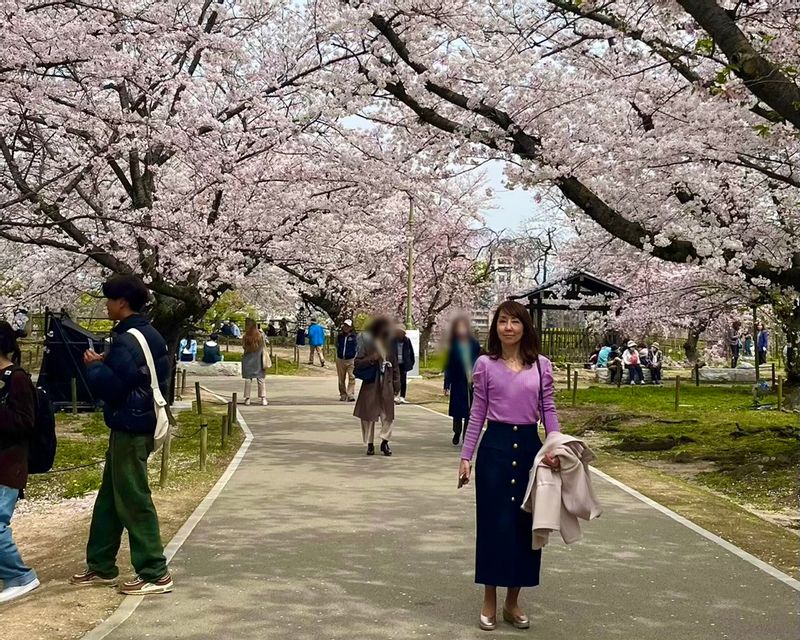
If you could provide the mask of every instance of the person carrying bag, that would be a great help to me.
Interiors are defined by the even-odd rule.
[[[86,569],[72,576],[70,582],[78,587],[116,585],[118,581],[117,555],[124,530],[128,531],[132,563],[136,576],[118,586],[121,594],[138,596],[165,593],[173,590],[173,582],[167,568],[156,509],[153,503],[148,478],[147,463],[149,456],[167,439],[169,432],[169,417],[165,395],[168,391],[173,361],[165,341],[142,312],[149,299],[149,291],[136,276],[114,276],[102,286],[109,318],[116,323],[110,350],[102,355],[89,348],[84,354],[87,381],[95,397],[104,401],[104,419],[110,430],[109,442],[101,484],[95,501],[86,552]]]

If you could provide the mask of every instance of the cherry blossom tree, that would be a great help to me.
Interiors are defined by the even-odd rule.
[[[797,157],[800,95],[793,68],[798,52],[798,13],[790,2],[686,0],[676,2],[529,0],[514,3],[461,1],[426,3],[424,7],[402,0],[346,1],[318,0],[320,11],[336,17],[327,25],[346,51],[369,48],[351,61],[376,98],[371,108],[409,138],[438,133],[442,152],[454,163],[489,157],[506,160],[509,182],[550,188],[611,235],[661,260],[698,266],[712,279],[721,273],[758,288],[759,295],[790,297],[781,319],[791,344],[788,366],[790,380],[800,383],[800,308],[796,303],[800,282]]]
[[[413,278],[412,314],[414,325],[420,332],[420,349],[425,352],[439,320],[450,312],[471,306],[490,282],[492,256],[498,245],[497,234],[486,228],[479,212],[488,206],[490,195],[484,184],[482,174],[443,180],[425,190],[410,191],[397,196],[385,213],[395,231],[395,241],[383,255],[382,262],[371,285],[369,296],[362,299],[363,306],[371,312],[389,312],[399,321],[405,318],[407,303],[407,251],[409,240],[413,243]],[[409,210],[413,206],[413,222],[409,229]]]
[[[0,239],[37,248],[29,256],[60,256],[49,264],[87,265],[87,273],[139,273],[155,294],[154,321],[173,344],[189,321],[199,319],[221,293],[244,282],[261,263],[323,272],[336,269],[342,260],[334,241],[325,239],[380,212],[380,202],[391,195],[392,156],[383,149],[376,135],[335,126],[345,106],[326,80],[327,69],[356,54],[324,47],[307,27],[313,20],[308,8],[276,3],[203,1],[71,2],[35,3],[22,0],[0,1],[3,24],[0,82]]]

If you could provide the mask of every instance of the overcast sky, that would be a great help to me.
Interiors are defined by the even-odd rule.
[[[534,193],[520,188],[513,190],[507,189],[503,183],[503,164],[497,160],[484,166],[489,187],[492,189],[494,197],[494,208],[483,211],[488,226],[494,230],[513,229],[517,228],[524,220],[533,216],[537,206],[533,199]]]

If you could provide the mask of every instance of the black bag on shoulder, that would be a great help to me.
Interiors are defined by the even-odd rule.
[[[358,367],[354,367],[353,373],[355,378],[362,380],[365,383],[373,383],[377,379],[380,365],[376,363],[373,364],[365,365]]]
[[[57,446],[57,440],[54,410],[46,391],[38,385],[35,389],[36,401],[33,432],[28,442],[28,472],[32,474],[41,474],[50,471],[53,467]],[[0,402],[5,403],[7,399],[10,376],[17,370],[25,371],[20,367],[9,367],[4,373],[7,382],[0,391]]]

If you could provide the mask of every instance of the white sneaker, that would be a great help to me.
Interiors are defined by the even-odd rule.
[[[267,406],[268,404],[268,400],[264,397],[265,398],[261,398],[261,405],[263,406]]]
[[[26,585],[4,588],[0,594],[0,603],[10,602],[11,601],[19,598],[34,590],[40,586],[40,581],[36,578]]]
[[[635,383],[636,382],[632,381],[631,380],[630,385],[635,385]]]
[[[246,406],[248,406],[252,403],[251,402],[250,398],[246,398],[244,402],[245,407]]]
[[[394,397],[394,403],[396,404],[400,404],[400,400],[399,396],[395,396],[397,397]]]
[[[408,404],[407,400],[403,397],[400,398],[400,403],[403,404]]]

